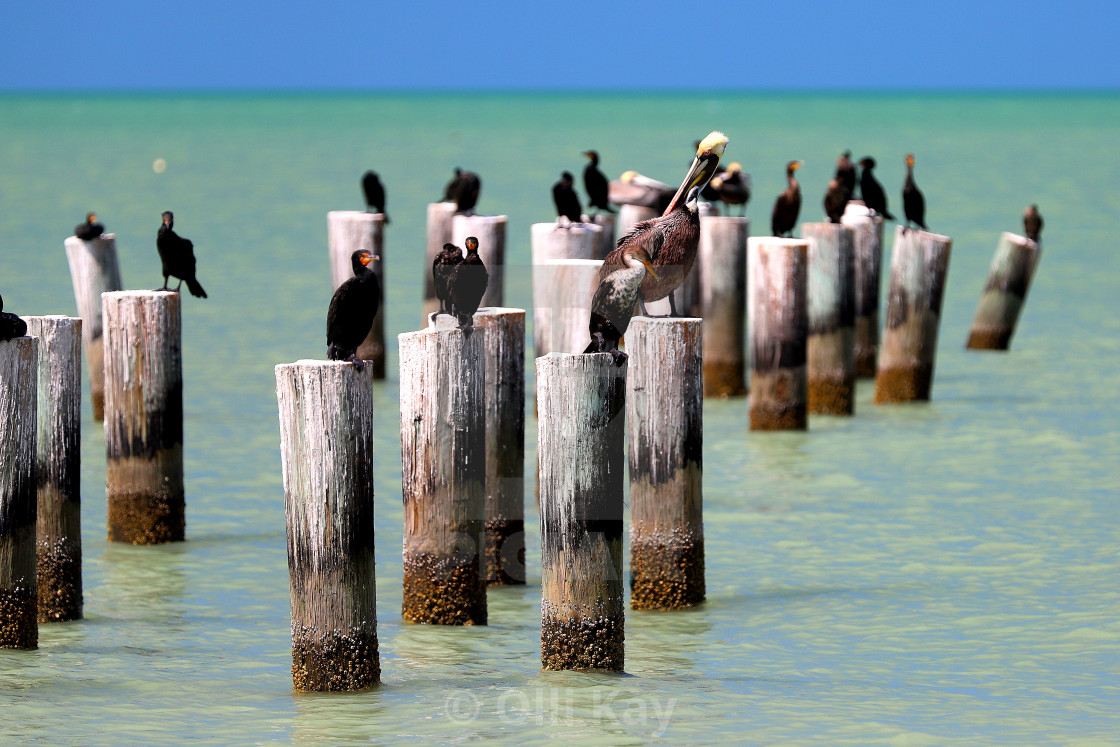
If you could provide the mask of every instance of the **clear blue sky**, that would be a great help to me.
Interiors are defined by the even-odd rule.
[[[195,2],[96,2],[7,0],[0,4],[0,90],[353,89],[505,89],[732,88],[739,89],[1120,88],[1120,44],[1116,43],[1120,4],[1114,0],[1053,2],[996,0],[820,2],[623,2],[576,0],[566,3],[409,0],[353,2],[202,0]]]

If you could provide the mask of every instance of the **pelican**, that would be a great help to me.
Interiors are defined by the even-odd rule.
[[[803,165],[803,161],[789,161],[787,165],[787,189],[783,191],[775,201],[772,211],[771,223],[773,236],[780,237],[791,234],[793,229],[796,224],[801,204],[801,197],[799,185],[794,175],[796,171]]]
[[[742,207],[740,215],[745,215],[745,208],[750,198],[751,192],[751,178],[748,174],[743,173],[741,164],[732,161],[728,166],[726,170],[712,178],[709,185],[711,190],[717,193],[718,199],[730,207],[732,205],[738,205]]]
[[[609,184],[609,202],[616,204],[628,204],[653,208],[663,212],[675,192],[672,186],[641,174],[632,170],[623,173],[618,180],[612,180]]]
[[[659,272],[645,277],[640,285],[640,297],[643,302],[650,302],[669,297],[671,316],[678,316],[672,293],[683,281],[691,269],[696,257],[699,241],[700,224],[696,201],[700,192],[714,174],[729,140],[723,133],[714,131],[701,141],[691,166],[683,181],[660,217],[640,222],[634,226],[630,233],[620,239],[615,249],[605,259],[599,277],[601,281],[617,268],[624,265],[624,253],[632,247],[643,247]]]
[[[618,350],[618,342],[624,334],[633,315],[641,284],[648,273],[656,279],[657,275],[652,266],[652,260],[643,246],[631,245],[623,249],[620,258],[623,265],[614,267],[606,276],[602,276],[593,298],[589,326],[591,341],[585,350],[584,354],[610,352],[619,366],[626,356]]]

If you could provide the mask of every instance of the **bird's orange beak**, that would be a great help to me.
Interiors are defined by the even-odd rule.
[[[366,254],[358,261],[364,266],[368,266],[371,262],[380,260],[380,257],[376,255],[370,255]]]
[[[653,268],[651,262],[644,260],[639,260],[645,267],[647,271],[653,276],[656,281],[661,279]]]

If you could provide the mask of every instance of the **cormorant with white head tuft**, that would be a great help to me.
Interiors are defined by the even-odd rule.
[[[741,206],[740,216],[745,216],[745,209],[751,194],[751,183],[749,174],[743,173],[741,163],[733,162],[728,165],[727,169],[712,178],[709,184],[711,191],[715,192],[719,200],[729,206],[734,205]]]
[[[570,172],[564,171],[559,181],[552,186],[552,195],[557,212],[558,218],[565,218],[574,223],[581,222],[582,212],[578,197],[574,188],[574,177]]]
[[[787,165],[786,173],[787,177],[787,188],[778,197],[773,206],[771,219],[772,235],[776,237],[791,235],[797,221],[801,205],[801,197],[799,184],[794,175],[796,171],[803,165],[803,161],[789,161]]]
[[[2,296],[0,296],[0,341],[7,341],[19,337],[24,337],[27,333],[27,326],[25,321],[15,314],[7,312],[3,312],[4,305]]]
[[[608,182],[607,178],[598,167],[599,156],[596,150],[589,150],[582,153],[590,160],[583,172],[583,180],[585,189],[588,195],[588,208],[612,213],[616,211],[610,206]]]
[[[361,370],[364,363],[356,357],[356,350],[369,334],[380,303],[382,294],[379,280],[369,264],[380,259],[367,250],[357,250],[352,255],[352,267],[355,275],[341,284],[333,295],[328,309],[327,326],[328,360],[352,361],[356,369]]]
[[[183,282],[187,283],[189,291],[196,297],[207,298],[207,294],[196,278],[196,260],[193,250],[193,242],[178,235],[173,229],[174,217],[172,211],[164,211],[162,215],[162,223],[157,233],[157,250],[161,259],[164,284],[160,290],[170,290],[168,286],[168,278],[172,276],[181,280],[175,291],[179,292]]]
[[[876,161],[870,157],[865,157],[859,163],[862,168],[860,179],[860,190],[862,199],[868,209],[888,220],[896,220],[894,216],[887,210],[887,199],[881,184],[877,181],[872,172],[876,165]]]
[[[1025,237],[1037,243],[1041,244],[1040,234],[1044,224],[1042,217],[1038,209],[1037,205],[1031,204],[1024,212],[1023,217]]]
[[[465,335],[469,337],[473,328],[473,315],[478,309],[488,284],[488,273],[478,253],[478,239],[472,236],[466,238],[465,245],[467,252],[461,263],[456,266],[449,282],[452,311]]]
[[[363,175],[361,184],[368,212],[383,214],[385,224],[389,223],[389,217],[385,210],[385,190],[376,172],[369,170]]]
[[[924,220],[925,206],[924,196],[916,185],[913,176],[913,168],[915,161],[913,154],[907,154],[905,160],[907,167],[907,175],[902,192],[904,212],[908,228],[910,223],[914,223],[924,230],[928,230]]]
[[[460,264],[463,260],[462,250],[453,244],[445,243],[433,262],[432,270],[435,293],[440,305],[436,315],[443,314],[448,314],[451,307],[450,284],[456,266]]]
[[[687,174],[666,208],[662,216],[637,223],[628,234],[619,240],[616,247],[605,259],[599,275],[601,281],[617,268],[624,266],[623,256],[626,251],[641,247],[652,259],[652,265],[658,270],[644,278],[640,287],[640,299],[646,303],[669,297],[671,316],[678,316],[673,292],[684,280],[692,268],[698,249],[700,230],[700,221],[696,202],[700,192],[714,174],[729,140],[722,132],[712,131],[700,144]]]
[[[87,214],[85,222],[79,224],[75,227],[74,236],[85,241],[96,239],[104,234],[104,227],[97,219],[96,214],[91,212]]]
[[[622,264],[613,268],[606,276],[600,276],[600,281],[592,301],[589,328],[591,341],[583,353],[610,352],[618,364],[627,357],[618,350],[618,345],[632,318],[640,287],[648,272],[656,281],[657,275],[652,266],[652,260],[644,248],[637,245],[629,245],[623,249],[620,258]]]

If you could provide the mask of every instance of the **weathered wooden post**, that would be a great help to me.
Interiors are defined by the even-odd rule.
[[[291,603],[292,676],[295,689],[306,691],[349,691],[366,689],[380,682],[380,670],[377,632],[374,548],[373,409],[372,372],[368,366],[357,372],[352,364],[334,361],[305,360],[275,367],[279,416]]]
[[[600,227],[601,231],[596,236],[597,246],[596,251],[592,258],[599,259],[604,259],[615,247],[615,235],[616,215],[611,213],[598,213],[592,219],[592,223]]]
[[[0,342],[0,648],[36,649],[38,643],[36,568],[36,472],[38,339],[25,336]]]
[[[538,352],[581,353],[590,342],[589,326],[591,303],[598,285],[598,274],[603,260],[577,259],[546,260],[540,268],[548,289],[545,296],[548,304],[548,313],[542,316]]]
[[[107,457],[108,540],[146,545],[184,540],[185,508],[182,453],[183,425],[180,294],[173,291],[121,291],[102,294],[105,329],[105,434]]]
[[[115,243],[115,234],[104,234],[100,237],[87,241],[70,236],[64,242],[71,274],[78,312],[83,321],[83,335],[89,372],[92,410],[95,421],[102,422],[104,409],[104,376],[102,306],[101,293],[120,290],[122,285]]]
[[[808,387],[808,409],[812,414],[852,415],[854,411],[856,373],[854,347],[855,296],[853,230],[841,223],[802,223],[802,236],[809,244],[808,312],[809,316],[809,333],[807,343]]]
[[[874,402],[880,404],[929,399],[933,376],[941,306],[950,257],[952,241],[950,237],[898,226],[895,234],[886,320],[880,352]]]
[[[38,397],[36,466],[37,474],[37,563],[38,622],[57,622],[81,619],[83,609],[80,504],[81,386],[81,348],[83,319],[64,316],[27,316],[28,334],[38,338]]]
[[[468,337],[461,329],[435,329],[399,334],[401,392],[400,397],[404,523],[403,596],[402,617],[406,622],[460,625],[487,624],[486,583],[481,559],[484,540],[486,484],[485,329],[475,328]]]
[[[700,281],[700,315],[703,319],[703,365],[704,395],[724,398],[745,395],[747,391],[745,376],[745,324],[747,288],[747,244],[750,223],[747,218],[714,216],[701,219],[701,232],[696,271]]]
[[[485,330],[485,427],[486,441],[485,538],[484,564],[485,578],[488,584],[522,584],[526,583],[524,520],[525,356],[525,311],[520,309],[483,307],[474,314],[474,325]]]
[[[749,340],[751,360],[750,430],[805,430],[807,423],[808,249],[808,244],[805,240],[767,237],[751,237],[748,242],[749,318]]]
[[[1042,251],[1041,245],[1022,236],[1004,232],[1001,236],[994,256],[986,285],[982,294],[966,347],[977,350],[1007,350]]]
[[[331,211],[327,213],[329,254],[331,265],[332,291],[354,275],[351,258],[354,251],[366,250],[382,259],[378,262],[374,262],[369,265],[377,276],[383,290],[382,299],[368,335],[356,351],[357,358],[371,362],[374,379],[385,379],[385,338],[384,333],[386,300],[389,294],[385,293],[384,214],[357,211]]]
[[[439,309],[439,302],[436,297],[431,268],[436,257],[442,249],[444,244],[452,241],[452,223],[457,207],[455,202],[429,203],[427,210],[427,236],[425,260],[422,269],[424,279],[423,324],[427,324],[428,317]]]
[[[659,216],[658,211],[653,208],[628,204],[619,205],[616,222],[617,232],[617,237],[621,238],[627,235],[638,222],[654,218]]]
[[[626,333],[629,358],[626,395],[631,511],[630,545],[631,608],[636,609],[674,609],[696,605],[705,599],[704,548],[702,505],[703,386],[702,378],[703,320],[694,318],[653,318],[634,316]]]
[[[536,360],[539,411],[538,446],[542,544],[542,666],[547,670],[596,669],[620,671],[624,668],[624,616],[622,568],[624,417],[627,364],[617,365],[609,354],[571,355],[554,353]]]
[[[852,228],[854,233],[855,271],[855,362],[858,378],[873,378],[875,375],[879,343],[879,306],[882,251],[883,217],[872,214],[861,201],[850,201],[841,219],[842,224]]]
[[[533,294],[534,351],[538,357],[548,353],[552,326],[553,296],[556,289],[555,265],[548,264],[551,260],[570,259],[588,260],[595,259],[597,250],[596,240],[603,230],[579,224],[573,224],[566,228],[560,228],[554,223],[538,223],[531,226],[531,238]]]
[[[489,281],[481,305],[492,307],[503,306],[504,289],[505,251],[507,216],[455,215],[452,224],[452,243],[460,247],[465,247],[466,237],[475,236],[479,242],[479,253],[489,273]]]

